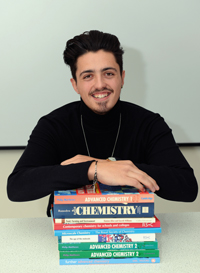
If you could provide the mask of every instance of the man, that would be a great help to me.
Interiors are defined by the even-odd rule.
[[[97,31],[90,31],[75,37],[68,41],[64,53],[64,62],[70,66],[72,74],[71,82],[74,89],[81,97],[81,101],[70,103],[41,118],[32,133],[26,149],[8,180],[8,197],[13,201],[25,201],[37,199],[51,194],[47,213],[49,217],[50,206],[53,201],[53,191],[58,190],[64,190],[76,188],[98,181],[107,185],[128,185],[136,187],[143,192],[145,186],[161,197],[169,200],[184,201],[189,202],[194,201],[197,195],[197,183],[192,170],[178,148],[169,128],[160,116],[131,103],[119,101],[120,93],[124,84],[125,74],[122,58],[123,51],[116,36]]]

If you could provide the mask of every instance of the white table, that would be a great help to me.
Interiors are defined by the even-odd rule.
[[[97,265],[59,266],[59,260],[57,238],[53,234],[52,224],[50,218],[26,218],[0,219],[0,272],[7,273],[11,272],[14,273],[46,272],[50,273],[65,272],[75,273],[79,272],[84,273],[112,272],[117,273],[143,273],[160,272],[167,273],[171,272],[176,273],[193,273],[200,272],[200,212],[192,213],[156,214],[161,221],[162,233],[157,235],[160,252],[161,264],[149,264]]]

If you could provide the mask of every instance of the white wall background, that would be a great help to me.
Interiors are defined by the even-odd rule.
[[[189,143],[200,142],[200,128],[199,123],[200,109],[199,105],[200,97],[200,37],[199,32],[200,18],[199,14],[200,8],[200,0],[126,0],[122,1],[116,0],[105,1],[77,0],[72,1],[62,0],[37,0],[33,1],[21,0],[7,0],[0,3],[0,32],[1,36],[0,51],[1,56],[0,67],[1,74],[0,87],[0,146],[25,146],[29,136],[38,119],[43,115],[64,104],[79,99],[72,89],[69,80],[71,76],[69,69],[63,64],[62,55],[66,41],[74,36],[86,30],[95,29],[114,34],[118,36],[125,50],[124,65],[126,72],[126,80],[121,99],[130,101],[143,106],[161,114],[173,130],[177,142],[181,143],[185,142]]]

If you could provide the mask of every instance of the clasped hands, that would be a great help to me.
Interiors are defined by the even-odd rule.
[[[77,155],[69,159],[62,162],[61,165],[77,164],[78,163],[85,162],[93,160],[98,161],[97,168],[97,175],[98,181],[104,184],[112,186],[124,186],[126,185],[138,188],[141,191],[145,191],[145,187],[149,189],[153,192],[159,190],[159,186],[157,185],[156,181],[144,172],[139,169],[134,165],[132,161],[128,160],[110,161],[95,158],[83,155]],[[95,169],[95,162],[92,162],[88,170],[88,179],[93,181]]]

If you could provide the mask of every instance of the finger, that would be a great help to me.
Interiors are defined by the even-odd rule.
[[[133,169],[134,173],[137,173],[140,177],[141,181],[146,181],[144,180],[148,181],[153,184],[153,185],[155,189],[155,190],[159,190],[159,187],[154,179],[145,172],[141,170],[138,168],[133,164],[134,165]]]
[[[136,180],[140,183],[144,185],[144,186],[148,188],[153,192],[156,192],[154,191],[159,190],[159,187],[154,179],[144,172],[138,169],[137,170],[131,171],[128,173],[129,178],[130,177],[131,177]]]
[[[68,160],[66,160],[60,163],[60,165],[66,165],[70,164],[70,159]]]
[[[120,165],[124,165],[127,169],[128,175],[131,177],[136,178],[137,181],[143,184],[154,192],[157,190],[159,190],[159,187],[154,179],[147,174],[136,167],[132,161],[128,160],[124,160],[124,161],[116,161],[116,163],[119,162]],[[137,176],[134,175],[137,174]],[[115,163],[114,161],[113,163]]]
[[[97,160],[97,161],[100,159],[93,158],[88,156],[82,155],[77,155],[60,163],[60,165],[64,165],[75,164],[79,163],[93,160]]]
[[[140,183],[137,179],[133,178],[128,178],[126,182],[128,182],[126,184],[127,186],[131,186],[137,188],[139,191],[144,192],[145,190],[145,189],[144,185]]]

